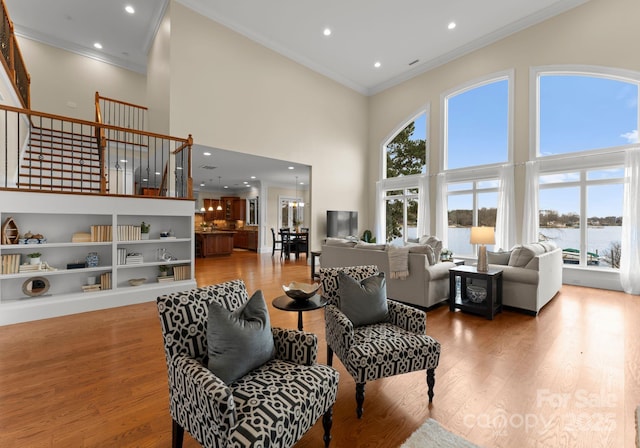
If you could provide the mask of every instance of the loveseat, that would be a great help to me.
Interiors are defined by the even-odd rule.
[[[418,306],[428,308],[448,299],[449,291],[449,269],[456,265],[452,262],[437,262],[431,265],[427,254],[421,253],[408,253],[408,264],[409,276],[403,279],[392,278],[388,253],[384,245],[365,245],[359,242],[358,247],[354,247],[354,243],[346,242],[342,245],[334,241],[329,244],[323,244],[320,261],[321,267],[341,267],[365,265],[376,265],[380,271],[384,272],[387,280],[386,286],[388,298]]]
[[[563,267],[562,250],[550,242],[542,242],[515,246],[510,252],[488,252],[488,258],[489,266],[503,269],[503,305],[521,310],[533,315],[537,315],[541,308],[551,300],[561,288]]]

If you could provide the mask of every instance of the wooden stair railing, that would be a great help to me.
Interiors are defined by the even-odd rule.
[[[161,171],[166,172],[163,196],[193,199],[191,172],[191,149],[193,141],[191,136],[186,139],[33,111],[0,104],[0,119],[4,118],[5,128],[0,130],[0,187],[27,190],[76,192],[96,194],[141,195],[147,189],[161,188]],[[168,173],[174,173],[169,182]]]
[[[0,48],[1,60],[12,84],[23,107],[29,110],[30,106],[30,76],[18,45],[14,30],[14,26],[9,16],[4,0],[0,0],[1,5],[0,12]]]

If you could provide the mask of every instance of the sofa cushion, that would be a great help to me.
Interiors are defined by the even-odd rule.
[[[380,250],[385,250],[387,249],[387,245],[385,244],[369,243],[362,241],[360,241],[356,243],[354,247],[359,249]]]
[[[389,316],[386,291],[386,284],[384,272],[358,281],[342,271],[338,273],[338,285],[340,300],[340,309],[351,321],[355,327],[389,321]]]
[[[438,259],[436,260],[434,248],[428,244],[424,244],[406,243],[409,248],[409,253],[415,253],[422,254],[426,255],[429,265],[433,265],[437,263]]]
[[[487,259],[489,264],[504,265],[508,265],[511,255],[511,251],[503,251],[495,252],[487,251]]]
[[[234,311],[230,311],[223,306],[215,302],[209,303],[208,327],[207,325],[208,368],[227,385],[270,360],[274,355],[274,343],[267,306],[263,296],[262,291],[258,290],[242,307]]]
[[[438,237],[432,236],[422,236],[419,240],[419,244],[426,244],[430,245],[433,249],[436,262],[440,259],[440,254],[442,250],[442,241],[437,238]]]
[[[508,265],[516,267],[524,267],[536,256],[542,254],[546,252],[545,248],[541,245],[537,243],[528,244],[517,246],[512,250]]]
[[[331,246],[350,247],[354,247],[356,243],[355,241],[348,240],[341,238],[329,237],[325,239],[325,244]]]

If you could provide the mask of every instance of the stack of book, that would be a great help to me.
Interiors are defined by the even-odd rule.
[[[93,225],[90,227],[91,233],[91,242],[108,242],[112,241],[112,225]]]
[[[136,264],[142,264],[144,261],[143,255],[134,253],[126,255],[126,259],[125,264],[129,265]]]
[[[159,283],[168,282],[173,282],[174,280],[174,276],[159,276],[158,275],[157,280]]]
[[[101,285],[99,284],[93,284],[91,285],[82,285],[82,290],[85,292],[101,291]]]
[[[173,270],[175,281],[186,280],[190,279],[191,269],[190,265],[181,265],[179,266],[175,266],[174,265]]]
[[[19,272],[21,255],[19,254],[9,254],[1,256],[1,269],[0,274],[13,274]]]
[[[107,290],[112,288],[111,281],[111,272],[107,272],[100,275],[100,288],[103,290]]]
[[[19,271],[20,273],[27,272],[36,272],[44,269],[42,263],[38,263],[40,264],[23,264],[19,266]]]

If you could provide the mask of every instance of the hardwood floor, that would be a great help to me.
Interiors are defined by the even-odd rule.
[[[568,286],[535,318],[506,310],[492,321],[440,307],[428,313],[427,331],[443,344],[440,364],[436,371],[435,398],[429,407],[424,371],[367,383],[363,419],[355,418],[355,382],[334,357],[334,365],[341,373],[338,399],[334,408],[333,447],[397,447],[429,417],[477,444],[488,447],[633,447],[635,434],[634,411],[640,400],[640,298],[610,291]],[[0,447],[170,447],[171,436],[166,369],[155,302],[2,327],[0,327]],[[196,260],[197,284],[204,285],[236,278],[244,279],[250,292],[262,289],[269,300],[281,294],[281,285],[294,281],[310,281],[306,260],[281,262],[278,257],[238,251],[231,257]],[[326,362],[323,311],[304,313],[304,329],[319,334],[321,341],[319,362]],[[297,314],[271,309],[272,325],[296,328]],[[295,445],[299,448],[323,446],[320,422]],[[185,435],[185,447],[199,446],[189,435]]]

